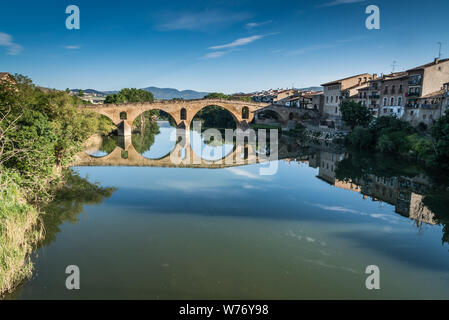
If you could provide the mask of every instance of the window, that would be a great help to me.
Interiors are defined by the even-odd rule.
[[[326,103],[329,103],[329,96],[326,96]]]
[[[338,107],[335,108],[335,112],[337,115],[338,111]]]
[[[387,100],[386,96],[383,100],[383,105],[386,106],[387,106]]]
[[[394,97],[391,97],[390,101],[390,105],[393,106],[394,105],[394,101],[395,101]]]
[[[185,108],[182,108],[180,114],[181,121],[182,120],[186,120],[187,116],[187,112]]]
[[[249,119],[249,111],[248,107],[244,107],[242,110],[242,119]]]
[[[398,97],[398,106],[401,106],[402,104],[402,97]]]
[[[333,96],[331,96],[331,103],[333,103]]]

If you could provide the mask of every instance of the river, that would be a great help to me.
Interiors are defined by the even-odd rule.
[[[277,160],[277,172],[273,175],[259,175],[262,164],[255,163],[246,165],[213,169],[133,166],[74,166],[73,187],[51,206],[45,221],[47,235],[45,241],[32,256],[35,267],[33,277],[10,295],[8,299],[416,299],[449,299],[449,266],[447,208],[443,204],[448,188],[435,185],[434,181],[416,168],[405,170],[405,165],[330,149],[302,149],[293,143],[286,158]],[[144,142],[133,136],[132,143],[146,159],[158,159],[170,152],[176,144],[168,139],[174,128],[160,122],[158,133]],[[77,265],[80,271],[80,290],[66,290],[66,269],[68,265]],[[380,290],[367,290],[365,269],[371,265],[378,266],[380,271]],[[232,146],[202,144],[214,161],[214,151],[232,152]],[[110,140],[106,151],[89,150],[94,157],[104,157],[116,147]]]

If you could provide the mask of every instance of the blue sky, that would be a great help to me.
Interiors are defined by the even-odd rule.
[[[202,91],[245,92],[271,88],[315,86],[328,81],[363,72],[380,73],[391,73],[393,61],[397,61],[396,71],[430,62],[438,55],[438,42],[443,42],[443,57],[449,57],[449,39],[447,13],[449,9],[449,0],[418,1],[414,0],[366,1],[361,0],[271,1],[228,0],[218,1],[124,1],[98,0],[10,1],[2,0],[0,4],[0,71],[25,74],[37,84],[60,89],[71,88],[93,88],[101,90],[113,90],[129,87],[159,86]],[[365,28],[366,6],[376,4],[381,10],[380,30],[369,30]],[[73,4],[80,8],[81,30],[69,30],[65,28],[66,7]]]

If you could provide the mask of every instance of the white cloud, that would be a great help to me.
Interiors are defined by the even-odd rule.
[[[313,45],[297,49],[288,51],[285,55],[287,56],[298,55],[314,51],[316,51],[333,48],[337,46],[336,44],[324,44],[320,45]]]
[[[246,28],[251,29],[267,24],[272,22],[272,20],[268,20],[270,21],[258,22],[251,22],[246,24]]]
[[[11,35],[5,33],[1,33],[0,31],[0,46],[3,46],[7,48],[9,56],[10,55],[18,55],[22,50],[22,46],[18,44],[13,42],[13,39]]]
[[[200,12],[187,12],[164,15],[163,18],[164,21],[155,26],[160,30],[165,31],[185,30],[196,31],[208,30],[211,26],[217,26],[221,27],[235,23],[244,20],[248,19],[248,14],[222,11],[216,10],[207,10]]]
[[[334,1],[329,2],[316,6],[319,7],[329,7],[341,5],[347,4],[351,4],[356,3],[365,2],[365,0],[336,0]]]
[[[202,57],[204,59],[213,59],[218,58],[224,55],[230,51],[226,52],[227,51],[215,51],[217,52],[212,52],[207,54]]]
[[[78,45],[68,45],[63,47],[66,49],[73,50],[80,49],[80,46]]]
[[[213,46],[208,49],[216,50],[233,48],[241,46],[247,45],[264,37],[264,35],[256,35],[252,36],[238,39],[228,44]]]

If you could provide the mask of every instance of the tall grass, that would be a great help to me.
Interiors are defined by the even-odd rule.
[[[35,244],[43,238],[43,230],[42,225],[39,221],[39,214],[37,210],[26,202],[18,187],[12,180],[7,172],[3,171],[0,176],[0,297],[6,293],[11,291],[21,282],[31,276],[33,267],[30,261],[30,255]]]

